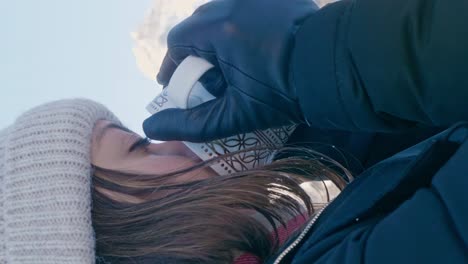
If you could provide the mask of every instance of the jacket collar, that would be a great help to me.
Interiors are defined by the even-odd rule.
[[[333,203],[331,203],[309,232],[306,245],[313,245],[333,232],[351,224],[364,220],[370,215],[386,213],[391,211],[408,198],[419,188],[429,185],[434,176],[448,160],[464,149],[468,153],[468,123],[460,123],[420,143],[397,154],[377,164],[363,173],[342,192]],[[468,171],[468,162],[466,167]]]

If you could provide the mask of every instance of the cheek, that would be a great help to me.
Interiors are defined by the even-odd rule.
[[[187,168],[197,164],[196,162],[188,158],[181,156],[165,156],[149,154],[139,157],[127,160],[122,165],[129,169],[135,170],[141,173],[150,174],[164,174]]]
[[[217,174],[209,168],[203,168],[192,171],[191,171],[177,177],[177,179],[179,183],[188,182],[196,180],[201,180],[206,179],[217,176]]]
[[[199,164],[199,162],[186,157],[180,156],[168,156],[164,157],[158,156],[153,157],[148,157],[145,161],[141,163],[141,166],[140,170],[145,170],[146,173],[153,174],[164,174],[191,167],[195,165]],[[175,178],[176,182],[179,183],[189,182],[189,181],[206,179],[218,175],[211,169],[207,167],[204,168],[193,170],[185,173]]]

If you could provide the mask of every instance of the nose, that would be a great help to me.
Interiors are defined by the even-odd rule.
[[[182,142],[178,141],[165,141],[167,142],[163,142],[151,143],[148,147],[148,148],[153,154],[164,155],[174,155],[181,156],[190,157],[194,155]]]

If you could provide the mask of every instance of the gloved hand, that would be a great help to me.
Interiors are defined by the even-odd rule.
[[[217,98],[191,109],[168,109],[157,113],[144,121],[143,128],[146,135],[151,138],[161,140],[182,140],[195,142],[206,141],[255,130],[303,122],[304,118],[298,103],[294,88],[289,85],[289,60],[294,43],[294,34],[306,17],[318,9],[313,0],[214,0],[198,8],[193,14],[170,31],[168,37],[168,50],[157,77],[159,84],[167,85],[177,65],[189,55],[200,56],[216,66],[200,79],[205,88]]]

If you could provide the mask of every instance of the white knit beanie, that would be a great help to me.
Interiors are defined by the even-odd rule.
[[[74,99],[57,101],[36,107],[20,116],[13,125],[0,132],[0,264],[29,263],[75,263],[86,264],[95,262],[94,248],[95,244],[91,215],[91,180],[90,147],[92,130],[97,120],[106,119],[120,124],[117,118],[101,104],[86,99]]]

